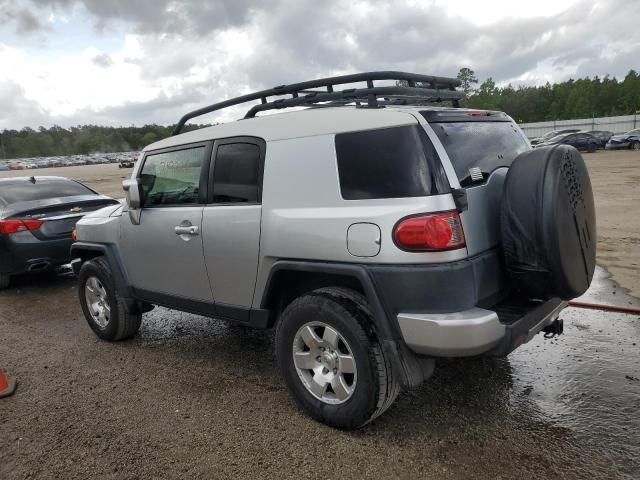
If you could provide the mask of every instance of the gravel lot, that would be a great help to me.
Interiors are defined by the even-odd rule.
[[[20,382],[15,396],[0,400],[0,479],[29,478],[385,478],[637,478],[640,471],[640,317],[571,309],[564,311],[565,335],[551,341],[539,336],[507,358],[440,362],[432,379],[420,388],[403,394],[384,416],[358,432],[339,432],[310,420],[296,408],[275,368],[271,332],[253,331],[193,315],[158,308],[145,315],[139,337],[113,345],[98,340],[86,324],[79,307],[74,279],[48,275],[18,278],[11,289],[0,293],[0,364]],[[623,286],[638,293],[639,233],[638,194],[633,191],[640,162],[633,152],[586,155],[597,197],[600,258]],[[81,178],[100,191],[120,196],[118,182],[130,173],[109,165],[55,169],[55,174]],[[599,271],[589,298],[626,305],[640,305]],[[52,174],[37,170],[28,173]]]

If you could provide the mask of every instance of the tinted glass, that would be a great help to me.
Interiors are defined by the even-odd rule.
[[[19,202],[39,200],[60,197],[64,197],[82,195],[91,195],[96,194],[92,190],[74,181],[68,180],[39,180],[37,176],[35,184],[29,181],[4,182],[0,183],[0,198],[4,204],[11,204]]]
[[[199,184],[205,146],[151,155],[146,157],[140,178],[143,196],[143,205],[148,206],[191,204],[199,203]]]
[[[338,167],[342,197],[347,200],[414,197],[440,193],[450,189],[438,158],[430,141],[422,129],[417,126],[407,126],[350,133],[336,134],[335,141]]]
[[[499,167],[510,166],[517,155],[529,149],[528,143],[513,123],[509,122],[452,122],[448,123],[432,123],[431,125],[447,151],[458,177],[461,181],[468,177],[470,168],[477,167],[484,173],[489,173]]]
[[[260,203],[260,185],[261,181],[260,154],[260,149],[257,145],[248,143],[221,144],[217,149],[214,166],[213,189],[213,203]]]

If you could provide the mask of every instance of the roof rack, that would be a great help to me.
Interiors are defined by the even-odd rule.
[[[456,108],[460,99],[464,98],[464,93],[455,89],[462,83],[458,79],[394,71],[378,71],[331,77],[287,85],[283,85],[219,102],[190,112],[183,116],[173,130],[172,135],[178,135],[188,120],[208,113],[251,101],[260,100],[260,104],[253,106],[246,114],[244,118],[251,118],[261,111],[307,105],[322,106],[324,101],[333,106],[356,102],[357,106],[366,101],[366,107],[375,108],[385,105],[421,105],[432,102],[451,101]],[[336,86],[366,81],[366,87],[335,90]],[[396,81],[396,85],[388,86],[374,86],[374,81]],[[269,97],[285,95],[289,96],[268,101]],[[406,82],[406,86],[397,84]],[[379,101],[380,96],[384,101]],[[314,90],[320,88],[324,90]]]

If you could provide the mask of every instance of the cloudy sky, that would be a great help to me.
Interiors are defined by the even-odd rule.
[[[614,75],[622,78],[630,68],[640,69],[640,0],[531,0],[525,1],[461,0],[0,0],[0,129],[77,124],[127,125],[151,123],[172,124],[187,110],[250,91],[323,76],[369,70],[391,69],[454,76],[462,65],[473,68],[481,80],[489,76],[500,83],[535,84],[589,75]],[[200,121],[230,120],[241,113],[233,110]]]

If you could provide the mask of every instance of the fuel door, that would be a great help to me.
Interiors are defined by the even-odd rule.
[[[378,225],[371,223],[355,223],[349,226],[347,233],[347,249],[351,255],[359,257],[374,257],[380,252],[381,244],[381,231]]]

